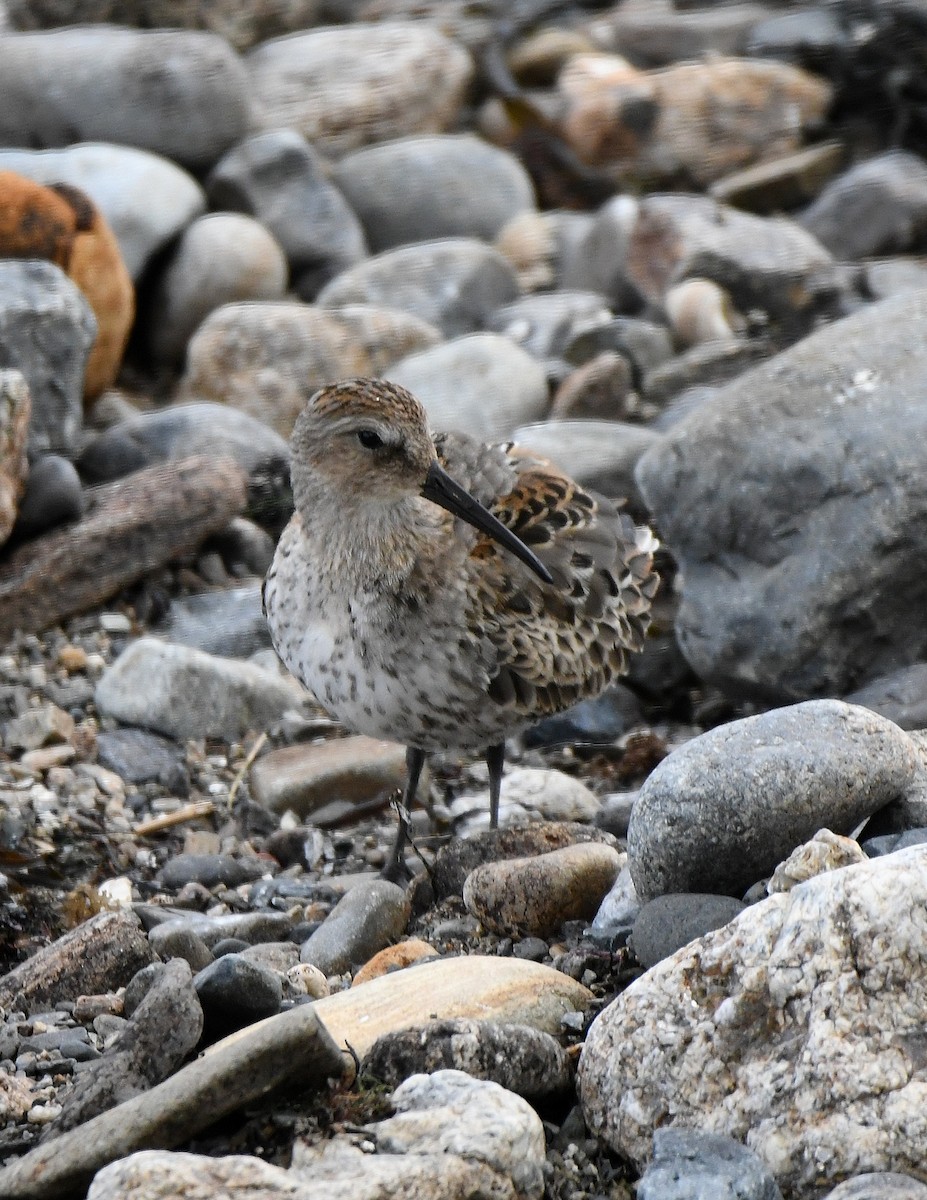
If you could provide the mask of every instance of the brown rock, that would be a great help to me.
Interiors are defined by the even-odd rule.
[[[770,214],[794,209],[813,201],[844,163],[847,154],[841,142],[829,141],[798,150],[794,153],[761,162],[724,176],[713,183],[707,191],[713,198],[741,209],[760,214]]]
[[[833,95],[828,82],[782,62],[720,57],[646,72],[636,70],[620,57],[611,55],[582,55],[571,60],[557,83],[567,108],[562,123],[566,137],[577,154],[590,165],[610,167],[619,180],[688,182],[702,187],[738,168],[798,150],[805,130],[823,119]]]
[[[130,912],[100,912],[14,968],[0,980],[0,1009],[33,1012],[62,1000],[74,1000],[79,996],[94,992],[114,991],[128,982],[136,972],[153,961],[155,957],[138,918]]]
[[[0,257],[47,259],[64,270],[88,300],[97,320],[97,335],[85,368],[85,400],[92,400],[115,381],[135,314],[134,288],[114,234],[89,198],[72,185],[58,184],[44,186],[10,171],[0,171]]]
[[[246,505],[246,477],[241,469],[232,459],[201,456],[163,464],[139,471],[115,483],[95,489],[83,521],[23,545],[0,566],[0,639],[11,637],[14,631],[34,632],[103,601],[124,586],[174,559],[195,550],[208,535],[221,531]]]
[[[618,850],[603,844],[587,843],[570,846],[538,856],[484,864],[473,871],[464,883],[463,898],[468,910],[488,928],[500,933],[512,935],[518,933],[543,937],[556,933],[566,921],[591,919],[616,878],[624,860]]]
[[[583,418],[609,420],[625,420],[628,415],[628,400],[633,384],[631,365],[624,356],[614,351],[603,351],[568,375],[558,388],[552,404],[551,417],[555,419],[568,419]]]
[[[402,787],[405,779],[405,749],[399,744],[359,735],[336,739],[317,745],[299,744],[273,751],[257,760],[251,770],[250,779],[252,794],[257,802],[272,811],[283,812],[290,809],[302,817],[336,801],[360,804],[374,800]]]
[[[466,878],[477,867],[484,863],[547,853],[570,845],[591,842],[617,847],[616,839],[604,831],[585,824],[569,822],[541,822],[522,827],[497,829],[450,842],[438,853],[432,868],[432,880],[436,898],[440,900],[452,895],[461,895]]]
[[[19,371],[0,370],[0,545],[7,541],[16,519],[19,501],[22,497],[28,472],[26,450],[31,409],[31,399],[27,383]],[[3,216],[0,206],[0,222]]]
[[[352,986],[357,986],[396,970],[405,968],[424,959],[438,956],[438,951],[427,942],[420,939],[411,938],[395,945],[387,947],[375,954],[354,976]]]

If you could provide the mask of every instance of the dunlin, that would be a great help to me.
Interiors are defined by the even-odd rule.
[[[491,825],[497,824],[505,738],[543,717],[599,693],[627,668],[628,652],[641,647],[657,582],[651,561],[656,539],[604,498],[589,493],[546,460],[512,444],[484,445],[462,434],[430,434],[424,408],[407,390],[380,380],[354,379],[323,388],[311,398],[297,420],[290,443],[295,513],[280,539],[264,588],[265,611],[276,651],[286,666],[346,728],[400,742],[407,747],[408,778],[400,811],[400,830],[388,873],[401,873],[409,809],[428,752],[457,749],[483,752],[489,769]]]

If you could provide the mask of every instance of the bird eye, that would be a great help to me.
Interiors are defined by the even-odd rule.
[[[367,429],[363,429],[357,432],[357,439],[363,447],[370,450],[381,448],[385,444],[380,435],[373,430]]]

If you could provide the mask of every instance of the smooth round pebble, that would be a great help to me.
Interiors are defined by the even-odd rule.
[[[198,218],[186,229],[156,287],[149,316],[151,349],[159,361],[173,365],[181,360],[191,336],[209,313],[225,304],[244,301],[275,300],[284,296],[288,278],[288,265],[283,251],[273,235],[256,220],[238,213],[211,213]]]
[[[541,937],[557,933],[565,921],[591,919],[617,876],[622,864],[622,855],[610,846],[598,843],[584,843],[570,846],[531,858],[510,859],[477,867],[467,878],[462,892],[466,908],[487,927],[498,933],[522,933]]]
[[[914,743],[901,729],[868,709],[833,700],[813,700],[728,723],[689,741],[664,759],[644,782],[631,816],[628,834],[629,866],[642,901],[670,892],[714,892],[741,897],[754,882],[769,876],[780,862],[823,827],[843,834],[903,792],[918,765]]]
[[[31,465],[26,482],[25,491],[19,505],[14,534],[19,537],[30,538],[69,521],[79,519],[84,513],[85,501],[80,478],[75,467],[69,460],[58,455],[45,455]]]
[[[283,991],[280,975],[267,967],[249,961],[239,954],[228,954],[217,959],[195,976],[193,982],[202,1007],[209,1039],[240,1028],[277,1013],[280,1009]]]
[[[373,956],[355,975],[352,986],[357,986],[392,971],[405,968],[424,959],[438,957],[438,951],[429,943],[421,939],[411,938],[395,945],[386,947]]]

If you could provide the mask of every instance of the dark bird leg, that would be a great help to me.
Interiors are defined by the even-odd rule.
[[[407,779],[401,800],[396,802],[398,821],[397,835],[390,854],[390,859],[381,874],[383,878],[393,882],[399,882],[408,879],[409,875],[404,863],[404,853],[406,845],[411,842],[411,820],[410,811],[418,787],[426,756],[424,752],[414,747],[407,747],[406,753]]]
[[[495,830],[498,826],[499,807],[505,752],[505,743],[501,742],[488,748],[485,753],[485,759],[489,775],[490,805],[490,828]]]

